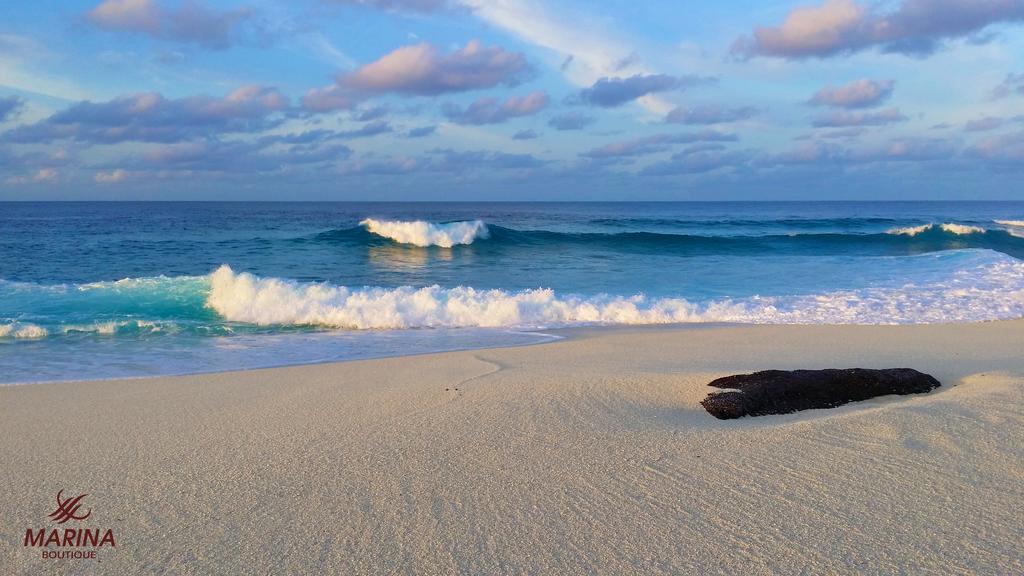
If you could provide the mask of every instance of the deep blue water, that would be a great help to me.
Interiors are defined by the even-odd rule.
[[[0,382],[189,372],[386,355],[534,341],[537,337],[522,331],[569,325],[687,322],[858,323],[960,322],[1024,317],[1024,202],[948,203],[189,203],[0,203]]]

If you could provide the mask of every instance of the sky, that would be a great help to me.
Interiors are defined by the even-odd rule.
[[[1024,0],[788,0],[770,1],[594,0],[7,0],[0,8],[0,200],[844,200],[995,199],[1024,200]]]

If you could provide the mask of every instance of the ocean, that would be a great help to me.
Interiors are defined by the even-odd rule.
[[[1024,317],[1024,202],[399,203],[105,203],[0,203],[0,383],[192,373],[530,343],[550,338],[543,330],[567,326],[683,323],[896,324],[981,321]]]

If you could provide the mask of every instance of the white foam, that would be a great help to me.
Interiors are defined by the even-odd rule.
[[[160,332],[166,327],[161,323],[139,320],[131,321],[110,321],[85,324],[69,324],[61,326],[57,329],[59,333],[65,334],[84,333],[90,333],[102,335],[113,335],[123,331],[140,332]],[[0,338],[34,339],[43,338],[50,334],[50,330],[34,324],[17,322],[0,326]]]
[[[986,231],[985,228],[974,226],[952,223],[944,223],[939,226],[943,231],[957,235],[964,235],[976,233],[982,233]],[[888,234],[897,235],[915,236],[933,229],[933,224],[920,225],[920,226],[897,228],[891,229],[887,231]]]
[[[369,232],[405,244],[411,244],[422,247],[435,246],[450,248],[455,245],[468,245],[478,238],[486,239],[490,235],[484,222],[479,220],[438,224],[424,221],[391,221],[368,218],[360,222]]]
[[[681,298],[652,299],[642,296],[560,296],[548,288],[514,292],[468,288],[415,287],[353,289],[325,284],[306,284],[274,278],[260,278],[222,266],[211,275],[211,288],[207,304],[227,320],[262,325],[307,325],[349,329],[394,329],[440,327],[487,327],[538,328],[585,324],[655,324],[693,322],[726,322],[788,324],[881,324],[959,322],[1024,317],[1024,262],[1000,261],[989,266],[957,272],[950,281],[920,287],[909,285],[899,289],[874,289],[789,297],[756,297],[696,304]]]
[[[926,224],[920,226],[912,227],[896,228],[888,230],[886,234],[899,235],[916,236],[916,235],[927,231],[933,228],[933,224]]]
[[[85,324],[70,324],[61,326],[60,330],[65,334],[84,333],[90,333],[102,335],[114,335],[123,332],[135,332],[154,333],[163,331],[168,326],[173,328],[173,323],[157,322],[141,320],[132,320],[128,321],[110,321]]]
[[[965,235],[977,233],[982,233],[987,232],[985,228],[976,226],[964,225],[952,223],[945,223],[940,226],[944,231],[958,235]]]
[[[6,338],[11,337],[19,339],[37,339],[46,337],[49,333],[45,328],[29,323],[16,323],[0,325],[0,338]]]
[[[993,222],[1007,227],[1006,232],[1015,237],[1024,238],[1024,220],[996,220]]]

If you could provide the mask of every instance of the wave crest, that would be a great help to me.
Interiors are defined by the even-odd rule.
[[[371,233],[387,238],[399,243],[416,245],[422,247],[435,246],[449,248],[456,245],[469,245],[477,238],[486,239],[490,235],[485,223],[480,220],[445,223],[435,223],[424,221],[392,221],[367,218],[359,223]]]
[[[208,305],[228,320],[263,325],[287,324],[310,325],[351,329],[386,329],[476,327],[531,327],[583,323],[642,324],[694,321],[698,319],[697,307],[682,299],[664,299],[650,302],[641,296],[630,297],[558,298],[550,288],[512,292],[461,287],[445,289],[438,286],[352,289],[324,284],[305,284],[274,278],[260,278],[247,273],[236,273],[225,264],[212,274]]]
[[[963,235],[979,233],[984,233],[987,231],[985,228],[977,226],[965,225],[953,223],[945,223],[941,225],[941,230],[957,235]]]
[[[60,331],[64,334],[94,334],[107,336],[121,334],[153,334],[168,331],[176,331],[177,327],[173,322],[162,321],[130,320],[113,320],[82,324],[70,324],[61,326]]]
[[[28,323],[16,323],[0,324],[0,338],[33,339],[45,338],[48,334],[48,330],[40,326]]]
[[[942,231],[956,235],[965,235],[979,233],[984,233],[988,230],[982,227],[953,223],[943,223],[938,226]],[[930,223],[918,226],[891,229],[887,231],[888,234],[897,235],[915,236],[922,233],[935,229],[935,224]]]
[[[929,231],[934,227],[931,223],[919,226],[898,228],[894,228],[887,231],[887,234],[896,235],[915,236],[921,233]]]
[[[995,223],[1006,226],[1005,232],[1016,238],[1024,238],[1024,220],[995,220]]]
[[[949,282],[902,289],[875,289],[789,297],[754,297],[735,300],[726,299],[700,304],[680,298],[650,299],[642,295],[628,297],[603,295],[590,297],[560,296],[548,288],[514,292],[468,288],[414,287],[353,289],[321,283],[309,284],[274,278],[260,278],[247,273],[236,273],[225,264],[212,274],[208,305],[227,320],[262,325],[301,325],[348,329],[389,329],[480,327],[534,328],[586,324],[656,324],[698,322],[727,322],[781,324],[884,324],[956,322],[1024,317],[1024,263],[1001,262],[976,272],[961,274]]]

